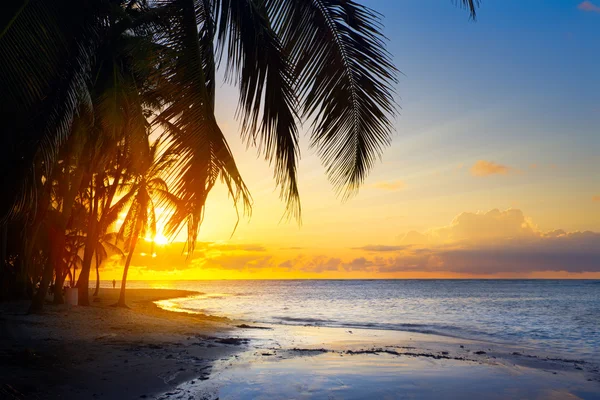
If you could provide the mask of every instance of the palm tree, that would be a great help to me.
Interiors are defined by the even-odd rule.
[[[161,152],[162,140],[157,140],[149,147],[148,156],[145,161],[140,162],[139,165],[142,169],[137,173],[133,172],[134,176],[130,183],[123,185],[122,189],[126,191],[123,196],[113,207],[111,211],[112,215],[118,214],[125,206],[129,207],[117,236],[123,242],[128,254],[125,261],[119,299],[116,306],[125,307],[125,294],[128,271],[139,237],[154,237],[156,233],[156,216],[155,207],[157,203],[169,202],[174,203],[179,201],[169,191],[166,183],[161,176],[164,170],[169,168],[174,161],[170,152]]]
[[[105,170],[121,141],[142,138],[149,128],[165,130],[167,151],[180,157],[162,173],[180,202],[167,225],[167,234],[174,234],[187,224],[189,253],[193,251],[208,195],[219,179],[225,183],[236,207],[250,213],[251,198],[215,116],[216,71],[221,65],[227,68],[227,80],[238,87],[242,139],[255,146],[274,168],[274,178],[289,217],[301,218],[300,198],[296,172],[299,158],[299,123],[311,120],[310,138],[336,191],[345,199],[355,193],[391,139],[392,121],[396,108],[393,98],[396,73],[380,30],[378,13],[351,0],[92,0],[36,0],[11,3],[0,18],[0,113],[5,117],[0,138],[0,169],[15,171],[0,177],[3,191],[14,195],[0,198],[0,218],[33,215],[43,189],[37,169],[43,164],[48,178],[62,148],[73,133],[73,120],[84,111],[93,116],[86,133],[90,162],[82,173],[81,186],[95,192],[104,188]],[[141,188],[150,182],[141,175],[135,180],[135,204],[128,233],[130,257],[139,233],[146,227],[142,217],[148,216],[149,199]],[[80,277],[80,298],[86,299],[93,252],[98,238],[99,210],[92,202],[89,211],[89,230]],[[478,0],[459,0],[474,16]]]
[[[97,244],[95,252],[96,285],[95,290],[92,296],[98,296],[99,292],[100,279],[99,268],[103,261],[107,259],[110,253],[118,255],[122,258],[124,257],[124,253],[118,246],[112,243],[117,241],[117,233],[111,232],[101,236]]]

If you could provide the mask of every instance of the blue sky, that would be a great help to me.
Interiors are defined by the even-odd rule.
[[[591,200],[600,193],[600,179],[597,174],[600,155],[600,12],[580,10],[581,1],[482,1],[476,22],[449,0],[363,0],[364,4],[382,13],[385,34],[396,65],[402,73],[397,88],[400,109],[393,146],[385,151],[382,163],[374,168],[359,196],[341,206],[325,178],[320,162],[307,147],[308,138],[303,138],[303,152],[299,170],[305,217],[309,218],[311,208],[352,214],[355,208],[366,208],[374,202],[393,214],[395,208],[408,208],[421,215],[418,222],[414,221],[405,228],[424,229],[447,222],[460,212],[515,207],[523,208],[544,229],[600,230],[600,203]],[[217,111],[245,177],[256,200],[255,214],[262,212],[280,216],[284,209],[277,201],[268,165],[239,142],[234,114],[236,101],[236,91],[224,85],[219,92]],[[509,176],[492,176],[488,179],[474,179],[467,171],[478,160],[488,160],[511,168]],[[379,182],[401,181],[406,189],[394,193],[379,193],[369,188]],[[428,205],[428,213],[416,209],[416,203]]]
[[[509,180],[493,183],[494,187],[501,185],[531,187],[521,201],[536,206],[535,198],[564,197],[564,191],[591,200],[593,192],[600,191],[598,168],[600,139],[600,12],[584,12],[578,8],[580,1],[483,1],[476,22],[469,22],[467,14],[448,1],[430,0],[410,1],[368,0],[364,3],[383,13],[385,30],[396,65],[403,72],[398,87],[402,109],[397,125],[397,137],[391,150],[386,153],[386,160],[396,162],[399,170],[420,172],[448,165],[472,162],[477,159],[491,160],[523,170],[534,164],[538,166],[553,166],[552,170]],[[488,189],[487,184],[472,180],[461,183],[462,190]],[[564,224],[590,229],[599,227],[597,217],[588,226],[581,220]],[[565,207],[568,201],[558,199],[556,209]],[[384,176],[389,172],[378,168],[373,174]]]

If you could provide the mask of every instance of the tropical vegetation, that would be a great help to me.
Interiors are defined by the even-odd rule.
[[[3,122],[0,140],[1,187],[0,206],[0,298],[32,298],[31,311],[41,310],[51,287],[55,304],[64,302],[62,288],[67,282],[78,287],[80,305],[89,305],[90,275],[95,267],[97,295],[102,262],[112,255],[122,258],[124,267],[119,306],[125,306],[125,290],[128,270],[139,238],[156,234],[156,206],[170,209],[165,234],[172,238],[183,229],[187,234],[187,251],[192,254],[203,218],[207,196],[218,182],[225,184],[235,208],[249,214],[253,202],[215,115],[219,71],[224,71],[224,80],[239,90],[238,110],[241,139],[258,150],[273,167],[275,181],[289,217],[301,218],[300,193],[297,180],[300,123],[310,121],[310,144],[320,157],[331,183],[343,199],[355,193],[391,139],[396,72],[386,48],[378,13],[350,0],[13,0],[6,3],[0,19],[0,110]],[[475,17],[476,0],[460,0]]]

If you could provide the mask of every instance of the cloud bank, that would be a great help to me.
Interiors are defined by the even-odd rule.
[[[373,244],[345,249],[344,253],[333,249],[312,250],[300,247],[290,248],[272,248],[259,244],[234,244],[198,243],[192,258],[182,252],[183,243],[152,247],[150,243],[142,242],[136,251],[131,265],[141,270],[159,273],[188,273],[193,269],[218,271],[229,274],[242,273],[265,278],[275,274],[279,277],[318,276],[342,278],[360,275],[376,278],[402,277],[404,273],[423,273],[444,276],[451,274],[464,274],[472,276],[527,276],[534,273],[552,272],[581,273],[600,273],[600,233],[588,231],[582,232],[567,232],[563,230],[542,231],[520,209],[494,210],[486,212],[464,212],[456,216],[448,225],[434,228],[421,232],[413,231],[400,235],[397,244]],[[123,259],[113,258],[104,266],[116,270],[122,267]]]
[[[367,272],[375,274],[398,274],[406,272],[460,273],[474,275],[512,274],[519,275],[545,271],[561,271],[573,273],[600,272],[600,233],[592,232],[540,231],[530,218],[526,217],[520,209],[499,210],[495,209],[487,212],[464,212],[455,217],[449,225],[431,229],[425,232],[412,231],[400,236],[401,245],[368,245],[351,249],[366,252],[361,256],[345,261],[338,259],[327,264],[329,268],[322,268],[323,262],[304,258],[300,264],[293,258],[282,263],[290,270],[297,268],[304,271],[321,272],[334,270],[341,272]]]

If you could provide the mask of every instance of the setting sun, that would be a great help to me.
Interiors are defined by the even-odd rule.
[[[162,245],[166,245],[170,243],[169,239],[162,234],[161,232],[157,232],[157,234],[153,237],[147,237],[146,236],[145,241],[150,242],[154,242],[155,244]]]

